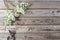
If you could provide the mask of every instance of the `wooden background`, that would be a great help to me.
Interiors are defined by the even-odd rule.
[[[15,22],[13,28],[14,26],[20,28],[17,30],[16,39],[17,40],[60,40],[60,0],[11,0],[7,2],[9,6],[9,10],[13,10],[13,6],[9,3],[14,3],[16,1],[20,2],[19,3],[23,2],[27,2],[32,4],[31,8],[30,6],[29,8],[24,15],[25,16],[21,16],[19,19],[21,20],[18,20]],[[6,39],[8,35],[9,35],[7,30],[5,30],[6,27],[4,25],[4,20],[6,9],[5,5],[4,4],[3,0],[0,0],[0,30],[1,28],[0,35],[0,39],[3,40]],[[18,25],[17,26],[17,24],[18,24]],[[3,31],[3,32],[2,33],[2,31]],[[7,35],[7,36],[6,37],[6,35]],[[3,38],[4,38],[4,39],[3,39]]]

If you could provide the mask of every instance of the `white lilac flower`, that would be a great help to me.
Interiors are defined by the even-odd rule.
[[[29,3],[23,2],[19,4],[14,4],[13,7],[14,5],[14,10],[9,10],[6,12],[5,23],[7,25],[11,25],[12,21],[15,21],[15,17],[17,17],[21,16],[22,13],[24,16],[26,9],[31,5]]]

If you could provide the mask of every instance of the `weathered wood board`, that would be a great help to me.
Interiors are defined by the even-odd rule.
[[[28,9],[22,17],[37,17],[41,16],[39,17],[44,16],[42,17],[47,16],[49,17],[50,15],[50,17],[53,16],[58,16],[56,17],[60,16],[60,10],[58,9],[34,9],[36,10],[29,9],[29,11]],[[7,10],[0,10],[0,18],[1,18],[5,17],[6,13]],[[4,15],[3,16],[3,14],[4,14]]]
[[[21,1],[25,1],[31,3],[32,5],[32,6],[28,8],[34,9],[47,8],[55,9],[53,8],[57,9],[55,8],[59,9],[60,7],[60,1],[58,0],[53,1],[55,0],[22,0],[18,2],[21,3]],[[14,0],[10,1],[8,1],[8,5],[10,9],[13,9],[13,5],[12,7],[11,2],[12,4],[16,1]],[[0,0],[0,9],[6,9],[5,5],[4,5],[3,1]],[[19,0],[17,0],[17,1],[18,1]]]
[[[6,26],[8,27],[4,26],[0,26],[0,32],[4,31],[4,30],[8,30],[9,28],[14,29],[16,28],[17,30],[17,32],[34,32],[47,31],[60,31],[60,25],[15,25],[10,27]],[[1,31],[1,30],[2,30],[3,31]]]
[[[25,14],[20,17],[19,20],[16,21],[15,24],[18,23],[20,26],[20,24],[25,25],[42,25],[40,24],[44,25],[48,25],[46,24],[52,25],[50,24],[55,25],[55,24],[58,25],[60,24],[60,11],[58,10],[43,10],[39,9],[41,10],[27,10]],[[0,10],[0,25],[4,25],[4,19],[6,14],[6,10]],[[3,14],[4,14],[4,15],[3,16]]]
[[[16,27],[17,28],[16,31],[16,40],[60,40],[60,0],[9,0],[11,1],[8,0],[9,10],[12,10],[14,7],[9,3],[13,3],[12,4],[16,1],[20,2],[19,3],[23,2],[27,2],[32,4],[30,8],[29,6],[29,8],[24,15],[22,15],[19,19],[18,21],[17,19],[13,26],[10,27],[6,26],[8,27],[4,26],[4,22],[6,13],[6,8],[4,4],[3,0],[0,0],[0,40],[8,40],[6,39],[9,34],[8,29],[11,28],[11,29]]]
[[[16,0],[19,1],[60,1],[60,0]],[[7,0],[10,1],[17,1],[15,0]],[[1,1],[3,0],[0,0]]]
[[[46,31],[43,31],[39,32],[31,32],[19,33],[16,34],[16,39],[23,40],[60,40],[60,32],[54,31],[48,31],[50,32]],[[2,40],[4,38],[5,40],[7,36],[5,36],[10,34],[4,33],[0,33],[0,35],[2,35],[4,36],[0,36],[0,39]]]
[[[33,25],[40,25],[40,24],[44,25],[48,24],[49,26],[49,24],[52,25],[50,24],[55,25],[55,24],[58,25],[60,24],[60,16],[59,18],[53,17],[38,17],[40,18],[36,17],[38,18],[34,18],[30,17],[32,18],[20,18],[20,20],[18,21],[16,21],[16,23],[24,25],[22,24],[26,25],[30,25],[28,24]]]
[[[16,0],[19,1],[23,1],[21,2],[26,1],[60,1],[60,0]],[[7,0],[10,1],[17,1],[15,0]],[[0,1],[4,1],[2,0],[0,0]]]

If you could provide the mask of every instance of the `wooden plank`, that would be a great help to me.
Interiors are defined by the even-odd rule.
[[[31,10],[27,10],[23,16],[20,17],[33,17],[46,16],[60,16],[60,10],[54,9],[56,10],[49,9],[51,10],[47,9],[41,9],[33,10],[29,9]],[[6,14],[6,11],[8,10],[0,10],[0,18],[4,18]]]
[[[15,21],[14,25],[52,25],[50,24],[55,25],[60,25],[60,17],[51,17],[46,16],[42,17],[26,17],[20,18],[20,19]],[[4,25],[4,21],[3,17],[0,21],[0,25],[3,26]]]
[[[27,2],[32,4],[31,7],[28,8],[35,9],[46,8],[60,8],[60,2],[58,1],[59,2],[54,1],[56,2],[52,1],[39,1],[41,2],[37,1],[39,2]],[[0,2],[0,6],[1,4],[0,9],[6,9],[6,8],[3,2]],[[9,8],[11,9],[15,8],[10,4],[10,0],[8,3]],[[14,3],[13,1],[12,3]]]
[[[19,1],[60,1],[60,0],[16,0]],[[7,0],[10,1],[17,1],[15,0]]]
[[[60,17],[55,18],[57,17],[41,17],[37,18],[39,17],[35,18],[30,17],[32,18],[27,17],[29,18],[21,18],[15,22],[15,24],[22,25],[42,25],[40,24],[45,25],[49,24],[52,25],[50,24],[55,25],[55,24],[58,25],[60,24]]]
[[[30,10],[32,9],[28,10],[27,10],[25,14],[22,16],[26,17],[24,16],[28,17],[35,16],[33,17],[40,16],[60,16],[60,13],[57,11],[60,11],[60,10],[52,10],[46,9],[42,9],[38,10],[40,9],[36,10]],[[6,13],[7,10],[0,10],[0,18],[1,18],[5,17]]]
[[[15,31],[20,32],[34,32],[47,31],[60,31],[60,25],[16,25],[12,26],[0,26],[0,32],[5,33],[4,32],[5,31],[11,29],[18,29]],[[2,31],[3,31],[3,32],[2,32]]]
[[[36,17],[38,18],[20,18],[20,19],[15,21],[14,25],[52,25],[50,24],[55,25],[60,25],[60,16],[59,18],[55,18],[54,16],[54,18],[52,17],[48,18],[50,17],[43,17],[45,18],[39,17],[40,18]],[[4,20],[0,20],[0,26],[3,26],[4,24]]]
[[[44,39],[47,40],[59,40],[60,38],[60,32],[54,31],[42,31],[38,32],[31,32],[19,33],[16,34],[16,39],[20,39],[25,40],[23,39],[30,40],[37,40],[35,39],[41,40],[39,39],[44,40]],[[1,35],[3,36],[1,37],[0,35],[1,39],[3,37],[4,38],[5,38],[9,35],[7,33],[4,33],[0,34]]]
[[[45,40],[53,40],[54,39],[54,40],[60,39],[60,37],[58,36],[60,33],[58,33],[58,32],[56,33],[56,32],[37,32],[37,33],[30,34],[30,33],[28,34],[26,33],[25,36],[24,35],[22,36],[22,35],[20,35],[21,37],[20,38],[22,37],[26,39],[28,39],[31,38],[32,40],[35,40],[38,39],[39,40],[41,39],[41,40],[44,40],[45,39]],[[19,36],[16,36],[19,37]],[[17,35],[18,35],[18,34]]]
[[[60,1],[60,0],[19,0],[22,1]]]
[[[30,25],[28,24],[32,25],[36,25],[45,24],[53,24],[54,20],[55,19],[49,18],[23,18],[21,19],[19,20],[21,21],[16,21],[16,24],[20,25],[24,24],[22,25]]]
[[[59,25],[60,23],[60,11],[58,10],[27,10],[27,12],[22,16],[20,18],[21,21],[17,21],[19,24],[37,24],[35,25],[40,24],[51,24],[55,25],[55,24]],[[4,25],[4,18],[6,14],[5,15],[6,10],[0,10],[0,18],[1,20],[0,21],[1,25]],[[48,21],[47,22],[47,20],[48,20]],[[20,23],[20,22],[21,22],[22,23]]]
[[[60,39],[59,34],[60,36],[60,33],[56,32],[37,32],[36,34],[36,32],[32,34],[28,33],[30,34],[26,33],[27,34],[22,33],[24,34],[19,36],[21,37],[18,36],[19,34],[16,35],[16,37],[21,38],[29,39],[32,40],[30,39],[34,40],[38,39],[38,40],[42,39],[40,40],[46,39],[47,40],[51,40],[56,39],[54,40]]]
[[[27,10],[24,16],[55,16],[55,12],[58,10],[51,10],[45,9],[47,10],[43,9],[44,10],[40,9],[41,10],[37,9],[39,10]],[[54,12],[54,13],[53,14],[53,12]],[[56,12],[56,14],[57,14],[57,13]]]
[[[46,31],[60,31],[60,25],[31,25],[27,26],[29,25],[26,25],[22,26],[14,26],[18,29],[17,32],[35,32]]]

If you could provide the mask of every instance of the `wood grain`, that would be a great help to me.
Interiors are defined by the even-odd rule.
[[[51,24],[54,25],[59,25],[60,23],[60,16],[59,18],[51,17],[38,17],[40,18],[36,17],[38,18],[34,18],[30,17],[32,18],[20,18],[17,22],[16,20],[16,24],[21,25],[42,25],[40,24],[44,25],[48,25],[46,24],[51,25]]]
[[[19,24],[25,24],[23,25],[30,24],[31,25],[32,24],[36,25],[43,24],[50,24],[51,26],[51,24],[55,25],[55,24],[59,25],[60,23],[60,10],[27,10],[25,14],[21,16],[19,21],[16,22]],[[0,25],[4,25],[4,19],[6,14],[6,10],[0,10],[0,17],[1,21],[0,19]]]
[[[22,25],[18,26],[14,26],[18,28],[17,32],[35,32],[46,31],[60,31],[60,26],[59,28],[60,25],[27,25],[21,26]]]
[[[29,40],[45,40],[43,39],[48,40],[59,40],[60,38],[59,34],[60,36],[60,32],[54,31],[41,31],[39,32],[31,32],[19,33],[16,34],[16,39]],[[4,36],[0,36],[2,39],[2,37],[5,38],[9,35],[6,33],[1,33],[3,34],[0,33],[0,34]],[[6,34],[7,34],[7,35],[6,36]]]
[[[60,24],[60,10],[43,10],[39,9],[41,10],[27,10],[25,14],[21,16],[19,20],[17,21],[16,21],[19,25],[22,24],[26,25],[27,24],[32,25],[32,24],[36,25],[45,24],[43,25],[48,24],[52,25],[50,24],[55,25],[55,24],[58,25]],[[0,19],[0,25],[4,25],[4,19],[6,14],[6,10],[0,10],[0,17],[1,21]]]
[[[30,8],[29,6],[29,8],[24,15],[23,15],[19,18],[20,19],[15,21],[17,22],[13,23],[15,24],[9,27],[4,25],[4,20],[6,13],[6,8],[4,4],[3,0],[0,0],[0,40],[8,40],[6,39],[9,34],[8,30],[9,28],[14,29],[16,29],[16,33],[15,37],[16,35],[16,40],[60,40],[60,0],[9,0],[11,1],[8,0],[9,11],[10,10],[14,9],[14,7],[9,3],[13,3],[12,4],[16,1],[20,2],[19,3],[23,2],[27,2],[32,4]]]
[[[16,0],[19,1],[60,1],[60,0]],[[7,0],[10,1],[17,1],[15,0]],[[2,0],[0,0],[0,1],[4,1]]]
[[[23,32],[23,36],[22,35],[20,35],[21,37],[18,38],[21,38],[21,37],[27,38],[26,39],[31,39],[34,40],[34,39],[36,40],[37,38],[38,40],[41,39],[41,40],[46,39],[46,40],[49,40],[49,39],[52,40],[55,39],[55,40],[60,39],[60,37],[58,35],[60,34],[59,32],[47,32],[46,31],[44,32],[42,31],[43,32],[25,33],[25,37]],[[18,35],[18,34],[17,34]],[[18,37],[18,36],[17,36]]]
[[[32,10],[30,9],[26,11],[24,15],[20,16],[23,17],[23,16],[26,17],[33,17],[46,16],[60,16],[60,10],[54,9],[56,10],[49,9],[51,10],[47,9],[42,9]],[[6,11],[8,10],[0,10],[0,18],[4,18],[6,14]]]
[[[60,31],[60,25],[14,25],[14,26],[10,26],[10,27],[9,26],[0,26],[0,32],[2,32],[3,30],[6,30],[6,29],[8,30],[10,28],[10,29],[17,29],[17,32],[40,32],[40,31]],[[2,30],[2,31],[1,31]],[[8,33],[8,32],[7,32]]]
[[[36,2],[27,2],[32,4],[30,8],[29,6],[30,9],[34,9],[47,8],[60,8],[60,1],[36,1],[38,2],[34,1]],[[13,5],[14,1],[9,1],[8,3],[9,9],[13,9],[14,7],[10,4],[12,3]],[[6,9],[5,5],[4,5],[3,1],[0,1],[0,6],[1,4],[0,9]],[[21,1],[20,2],[21,4]]]

